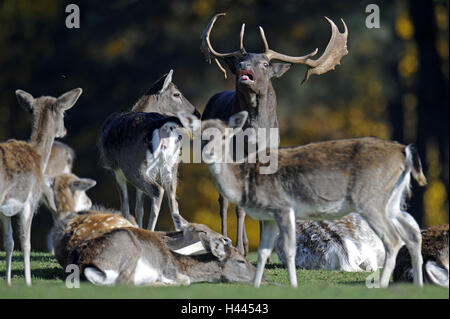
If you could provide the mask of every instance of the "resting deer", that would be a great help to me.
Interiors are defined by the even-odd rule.
[[[231,116],[228,122],[231,132],[225,128],[227,124],[219,120],[202,121],[202,130],[211,129],[216,131],[214,138],[202,148],[203,161],[207,162],[215,185],[222,195],[243,208],[254,219],[261,220],[263,225],[258,254],[258,263],[254,283],[255,287],[259,287],[267,258],[271,254],[276,236],[279,230],[291,285],[296,288],[297,282],[295,263],[295,219],[334,219],[355,211],[362,215],[382,241],[386,252],[385,260],[380,282],[382,287],[387,287],[394,267],[397,253],[401,246],[405,243],[412,257],[414,283],[423,286],[422,273],[421,237],[420,230],[414,218],[403,209],[404,196],[409,193],[410,173],[421,186],[426,185],[426,179],[422,172],[420,159],[414,147],[370,137],[330,141],[273,150],[278,162],[278,170],[272,174],[260,174],[261,167],[260,163],[233,163],[227,151],[223,152],[233,135],[242,129],[247,119],[247,112],[243,111]],[[222,154],[227,156],[224,161]]]
[[[424,281],[449,288],[449,224],[445,225],[431,227],[422,231],[422,254],[424,262],[423,269]],[[408,282],[413,281],[414,273],[411,263],[411,256],[406,248],[404,246],[399,252],[397,258],[393,278],[394,282],[399,282],[404,281]]]
[[[231,244],[231,240],[219,234],[214,232],[204,225],[194,224],[186,224],[180,231],[170,232],[154,232],[142,229],[128,227],[115,229],[91,240],[84,241],[70,252],[68,263],[78,265],[85,279],[97,285],[113,285],[118,284],[141,285],[187,285],[198,282],[232,282],[247,283],[252,281],[255,273],[255,267],[244,258]],[[186,240],[189,244],[188,247],[201,246],[201,251],[196,250],[195,255],[185,253]]]
[[[340,219],[329,221],[296,221],[296,246],[295,263],[296,267],[304,269],[317,269],[338,270],[350,272],[369,271],[374,271],[382,267],[384,263],[385,253],[383,244],[379,238],[364,219],[358,213],[352,213]],[[276,241],[275,248],[280,262],[286,265],[286,259],[282,248],[283,242],[279,236]]]
[[[247,111],[249,115],[243,129],[250,128],[276,129],[277,136],[270,139],[269,135],[266,135],[265,143],[256,143],[259,150],[267,148],[277,148],[279,144],[276,94],[271,82],[272,78],[278,78],[288,71],[292,64],[305,64],[308,68],[305,80],[312,74],[323,74],[333,69],[340,64],[341,58],[347,54],[347,28],[344,22],[345,33],[340,33],[336,26],[330,19],[326,18],[331,25],[332,33],[331,38],[322,56],[315,60],[311,59],[318,51],[317,49],[311,53],[304,56],[296,57],[284,55],[270,49],[262,28],[260,26],[260,32],[266,52],[260,53],[246,53],[243,43],[245,24],[242,25],[240,36],[240,49],[230,53],[220,53],[214,50],[210,42],[210,34],[216,19],[226,13],[215,14],[202,34],[201,49],[209,63],[214,59],[216,63],[226,76],[226,72],[221,63],[226,64],[231,72],[236,75],[234,91],[226,91],[215,94],[208,102],[202,114],[202,120],[215,119],[227,121],[230,116],[241,111]],[[245,232],[245,212],[238,206],[236,210],[237,220],[237,246],[241,253],[248,253],[248,241]],[[228,200],[219,194],[219,202],[222,225],[222,235],[227,236],[227,220]]]
[[[17,90],[16,94],[19,105],[32,113],[33,120],[31,137],[29,142],[13,140],[0,144],[0,218],[3,224],[4,242],[6,253],[6,284],[11,285],[11,259],[14,246],[11,223],[11,219],[15,214],[19,216],[21,246],[24,260],[25,280],[27,285],[31,285],[30,253],[31,247],[30,239],[32,219],[39,202],[41,195],[43,180],[43,173],[46,169],[52,146],[55,138],[66,136],[66,130],[64,126],[64,112],[74,105],[82,92],[82,89],[74,89],[57,98],[46,96],[34,99],[32,95],[21,90]]]
[[[130,112],[112,114],[105,122],[99,142],[99,148],[103,164],[108,169],[114,172],[115,178],[121,192],[121,211],[128,220],[130,215],[127,185],[129,183],[136,187],[136,206],[135,213],[139,227],[142,227],[144,210],[143,193],[151,199],[151,210],[148,229],[154,230],[157,220],[164,192],[168,192],[169,206],[176,229],[180,228],[184,220],[179,213],[176,196],[178,161],[178,155],[180,151],[178,128],[181,124],[175,116],[178,112],[193,114],[199,117],[199,113],[189,101],[185,99],[178,89],[172,82],[172,69],[168,74],[159,79],[152,87],[135,105]]]

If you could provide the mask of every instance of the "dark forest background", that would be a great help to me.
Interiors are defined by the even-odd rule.
[[[69,134],[62,140],[75,149],[77,156],[73,169],[77,176],[95,178],[99,184],[88,192],[94,203],[119,209],[119,197],[112,175],[100,166],[96,143],[103,121],[111,112],[129,109],[157,78],[174,68],[174,81],[186,97],[201,111],[214,93],[234,87],[233,77],[226,80],[216,66],[207,64],[199,49],[201,33],[214,13],[227,12],[227,16],[217,23],[212,36],[213,45],[222,52],[237,49],[241,22],[246,22],[245,48],[251,52],[262,52],[263,47],[257,27],[264,26],[271,48],[290,55],[303,55],[318,47],[320,55],[330,38],[330,28],[323,16],[329,16],[342,29],[339,18],[344,18],[349,30],[348,53],[336,70],[320,76],[315,76],[300,86],[306,67],[295,65],[281,78],[273,81],[277,94],[282,146],[339,138],[374,136],[417,145],[429,184],[423,189],[413,183],[413,197],[409,202],[409,210],[423,227],[448,222],[449,164],[448,117],[449,44],[448,39],[448,0],[352,1],[319,1],[195,0],[149,1],[139,0],[77,1],[41,0],[1,0],[0,5],[0,140],[29,138],[31,118],[17,104],[14,91],[19,88],[38,96],[43,95],[57,96],[72,88],[81,87],[84,92],[74,108],[67,112],[65,122]],[[204,164],[181,164],[178,195],[181,214],[189,220],[206,224],[219,231],[220,222],[216,193]],[[50,213],[42,207],[33,221],[33,250],[45,250],[45,236],[51,224]],[[65,8],[70,3],[78,4],[81,12],[81,29],[67,29]],[[367,14],[364,9],[372,2],[380,7],[380,28],[368,29],[365,24]],[[251,248],[256,249],[259,235],[258,224],[247,216],[247,224]],[[173,229],[165,200],[156,229]],[[230,207],[229,234],[234,239],[236,221]]]

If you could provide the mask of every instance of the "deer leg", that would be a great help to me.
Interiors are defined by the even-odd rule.
[[[144,206],[144,193],[138,188],[136,188],[136,197],[135,214],[139,228],[142,228],[143,224]]]
[[[121,170],[116,170],[118,171],[114,171],[116,181],[119,187],[121,198],[121,209],[123,216],[127,219],[131,218],[130,217],[130,213],[128,195],[127,182]]]
[[[149,222],[147,228],[149,230],[154,231],[157,221],[159,214],[160,209],[164,193],[164,189],[160,186],[156,184],[152,184],[151,187],[153,191],[147,193],[151,200],[151,208]]]
[[[393,225],[393,221],[387,215],[384,208],[381,209],[368,208],[364,210],[364,216],[369,224],[382,241],[385,249],[385,260],[383,269],[381,273],[380,283],[380,287],[384,288],[388,287],[390,278],[395,266],[396,258],[397,254],[403,243],[397,231]]]
[[[275,217],[279,226],[281,243],[287,265],[290,283],[292,287],[297,287],[297,280],[295,262],[296,245],[295,224],[295,213],[293,209],[280,212],[281,213],[277,215]]]
[[[6,264],[6,281],[7,285],[11,285],[11,273],[12,255],[14,247],[13,232],[11,222],[11,217],[4,216],[3,214],[0,214],[0,219],[2,223],[3,226],[4,246],[6,254],[5,258]]]
[[[242,255],[246,256],[248,252],[248,239],[245,232],[245,218],[246,214],[244,210],[236,205],[237,226],[237,235],[236,246],[238,250]]]
[[[415,284],[421,287],[423,286],[423,274],[422,270],[423,260],[421,251],[422,243],[422,238],[419,226],[415,220],[411,215],[406,212],[401,211],[396,217],[398,223],[395,224],[399,234],[405,243],[410,254],[411,258],[411,262],[413,269],[413,278]]]
[[[21,246],[23,254],[25,275],[26,286],[31,286],[32,282],[31,281],[31,268],[30,263],[31,243],[30,238],[31,240],[31,227],[33,216],[33,211],[30,203],[26,203],[22,212],[20,215],[20,234]]]
[[[260,286],[263,275],[263,273],[267,259],[272,252],[274,246],[274,242],[278,231],[278,226],[276,222],[272,220],[263,220],[263,229],[260,240],[258,251],[258,262],[254,281],[254,285],[257,289]]]
[[[220,211],[221,221],[221,228],[222,234],[223,236],[227,236],[227,214],[229,203],[229,201],[220,194],[219,195],[219,199],[218,199]]]
[[[164,187],[168,195],[169,207],[174,224],[175,230],[181,230],[183,226],[187,225],[188,222],[181,216],[179,212],[178,203],[176,199],[177,179],[177,168],[174,168],[171,174],[167,174],[167,179],[168,179],[166,183],[164,183]]]

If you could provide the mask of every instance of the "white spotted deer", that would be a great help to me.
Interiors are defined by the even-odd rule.
[[[84,241],[73,249],[68,258],[68,263],[78,265],[84,278],[96,285],[102,285],[109,286],[118,284],[137,285],[188,285],[198,282],[226,282],[249,283],[254,279],[255,267],[231,245],[231,240],[213,231],[204,225],[187,223],[179,231],[169,232],[154,232],[138,228],[129,227],[117,228],[94,238]]]
[[[202,41],[201,50],[210,63],[213,59],[226,76],[226,71],[222,66],[223,62],[235,76],[235,90],[220,92],[210,98],[202,114],[202,120],[215,119],[227,121],[230,116],[241,111],[247,111],[249,115],[243,128],[265,129],[267,133],[265,139],[260,140],[256,143],[259,150],[269,148],[277,148],[279,144],[277,110],[277,101],[275,91],[272,85],[272,79],[281,77],[284,73],[288,71],[292,64],[305,64],[308,68],[304,81],[314,74],[320,75],[334,69],[340,62],[341,58],[347,54],[347,27],[343,21],[344,33],[340,33],[337,27],[330,19],[326,18],[331,26],[332,33],[328,44],[322,55],[315,60],[311,58],[318,53],[318,49],[307,55],[295,57],[282,54],[270,49],[263,29],[260,26],[260,33],[266,50],[262,53],[249,53],[245,50],[243,42],[245,24],[242,25],[240,36],[240,49],[229,53],[218,53],[211,44],[210,34],[217,19],[226,13],[219,13],[212,18],[201,36]],[[237,226],[237,238],[236,245],[241,252],[246,254],[248,250],[248,242],[245,230],[245,211],[238,205],[236,211],[238,221]],[[222,222],[222,234],[227,236],[227,218],[228,200],[219,194],[220,215]],[[247,154],[247,147],[242,150],[236,150]],[[239,156],[235,155],[234,159],[239,160]],[[233,146],[237,141],[233,139]]]
[[[180,148],[181,124],[176,115],[178,113],[200,115],[194,107],[180,92],[172,81],[172,69],[168,74],[159,79],[152,87],[135,105],[130,112],[112,114],[105,122],[98,145],[104,167],[112,171],[119,186],[121,197],[121,210],[125,217],[129,218],[130,214],[127,184],[133,185],[136,189],[136,201],[135,214],[139,227],[142,227],[144,210],[144,193],[151,199],[151,208],[148,229],[154,230],[155,228],[164,192],[167,193],[170,210],[176,230],[186,221],[180,215],[176,198],[177,176]]]
[[[60,174],[54,177],[46,177],[47,188],[43,195],[47,205],[51,209],[54,223],[51,233],[51,245],[54,249],[55,257],[62,266],[65,267],[68,254],[74,247],[86,239],[91,238],[118,227],[131,226],[135,226],[118,212],[114,212],[99,206],[92,207],[92,202],[85,192],[97,184],[94,180],[87,178],[80,178],[75,175],[71,174]]]
[[[43,174],[46,169],[52,146],[55,138],[66,136],[66,130],[64,126],[64,112],[72,107],[82,93],[82,89],[74,89],[57,98],[48,96],[35,98],[30,94],[21,90],[16,90],[16,96],[20,106],[32,113],[32,130],[31,137],[28,142],[12,140],[0,144],[0,219],[3,225],[4,243],[6,254],[6,284],[11,285],[11,259],[14,246],[11,218],[17,214],[19,218],[21,246],[24,260],[25,280],[27,285],[31,285],[31,278],[30,257],[31,245],[30,240],[33,215],[38,205],[41,194],[43,182]]]
[[[207,162],[215,185],[221,194],[244,209],[252,218],[262,221],[263,227],[259,246],[257,270],[254,281],[255,287],[259,287],[267,259],[272,252],[277,234],[279,231],[286,260],[291,286],[297,287],[297,280],[295,262],[296,244],[295,231],[295,220],[322,219],[335,219],[356,211],[364,217],[383,243],[386,253],[380,283],[382,287],[387,287],[394,267],[398,251],[404,243],[412,257],[414,283],[423,286],[422,269],[421,238],[420,230],[414,218],[403,209],[404,198],[409,194],[410,174],[422,186],[426,185],[426,179],[422,171],[419,155],[412,145],[407,146],[394,142],[372,137],[337,140],[271,150],[277,158],[278,170],[272,174],[261,174],[261,163],[233,163],[226,146],[234,135],[242,129],[247,119],[247,112],[243,111],[232,116],[227,123],[219,120],[208,120],[202,122],[203,135],[207,129],[216,131],[213,140],[204,144],[202,151],[203,160]],[[228,157],[222,159],[222,154]]]

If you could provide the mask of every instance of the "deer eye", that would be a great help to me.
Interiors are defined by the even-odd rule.
[[[266,61],[265,63],[264,61],[263,66],[267,68],[269,65]]]
[[[182,95],[181,94],[177,92],[172,95],[177,98],[178,98]]]

